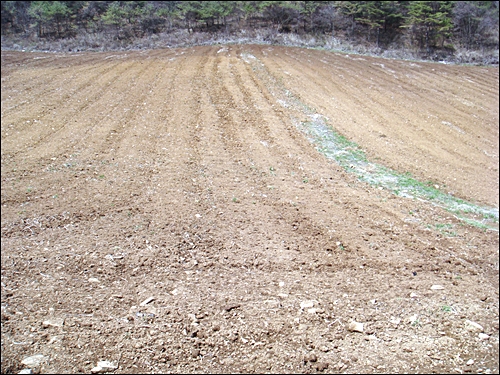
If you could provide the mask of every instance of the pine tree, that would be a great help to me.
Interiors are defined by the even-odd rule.
[[[408,3],[408,13],[403,27],[408,28],[414,40],[418,41],[419,47],[424,48],[429,53],[436,44],[437,40],[441,39],[441,46],[443,46],[445,39],[450,36],[453,26],[451,16],[451,11],[453,3],[450,1],[412,1]]]

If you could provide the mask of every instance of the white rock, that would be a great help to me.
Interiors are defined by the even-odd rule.
[[[88,281],[93,283],[97,283],[100,281],[96,278],[89,278]]]
[[[399,325],[401,323],[401,319],[396,317],[391,317],[390,321],[392,324]]]
[[[440,285],[432,285],[430,289],[433,290],[443,290],[444,288],[444,286]]]
[[[466,364],[469,366],[473,364],[474,364],[474,360],[473,359],[469,359]]]
[[[156,298],[152,297],[150,297],[148,298],[141,303],[140,306],[145,306],[149,303],[153,301]]]
[[[286,284],[282,281],[280,281],[279,284],[280,287],[282,287]]]
[[[312,308],[314,305],[314,301],[310,300],[307,300],[300,303],[300,305],[301,309]]]
[[[119,367],[108,361],[99,361],[97,364],[97,366],[91,369],[92,374],[93,373],[97,373],[113,371],[117,369]]]
[[[491,337],[488,335],[483,333],[479,333],[479,339],[483,340],[487,340]]]
[[[475,322],[468,320],[466,320],[465,323],[467,329],[473,331],[475,330],[484,331],[484,328],[479,324]]]
[[[97,365],[102,368],[106,370],[107,371],[112,371],[118,368],[115,364],[109,361],[99,361]]]
[[[364,328],[363,325],[364,327],[363,323],[361,323],[353,321],[348,326],[348,330],[354,332],[363,332]]]
[[[419,295],[413,292],[411,293],[410,294],[410,298],[417,298],[418,296]]]
[[[29,369],[24,369],[18,372],[18,374],[33,374],[33,373],[32,369],[31,369],[27,368]]]
[[[46,360],[47,356],[46,358],[44,355],[38,354],[40,355],[35,355],[28,357],[24,358],[21,362],[23,364],[27,366],[34,366],[34,367],[39,365]]]
[[[50,320],[44,320],[42,324],[44,328],[53,327],[60,327],[64,325],[64,319],[54,319]]]
[[[409,322],[413,324],[414,322],[418,320],[418,315],[416,314],[414,315],[409,318]]]

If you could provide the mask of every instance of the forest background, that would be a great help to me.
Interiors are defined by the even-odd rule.
[[[320,48],[350,53],[359,53],[388,57],[486,65],[498,65],[499,29],[499,1],[1,1],[1,38],[2,50],[50,51],[57,52],[100,51],[179,47],[225,43],[255,43]]]

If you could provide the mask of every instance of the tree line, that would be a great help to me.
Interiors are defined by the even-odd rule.
[[[362,40],[382,48],[403,39],[413,47],[428,51],[438,48],[449,48],[454,45],[469,49],[498,48],[499,28],[499,1],[494,1],[1,1],[1,35],[17,34],[36,35],[40,38],[68,38],[80,33],[109,33],[111,38],[125,39],[186,29],[190,32],[224,32],[228,33],[247,28],[270,28],[280,33],[290,33],[338,36],[352,40]]]

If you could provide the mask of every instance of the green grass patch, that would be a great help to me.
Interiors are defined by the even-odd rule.
[[[350,173],[354,173],[361,180],[375,186],[385,188],[399,196],[427,201],[446,209],[458,218],[466,223],[477,227],[498,230],[498,209],[479,206],[455,197],[438,189],[433,181],[420,182],[408,172],[400,173],[377,163],[372,162],[367,159],[366,154],[358,145],[332,129],[324,116],[306,113],[312,120],[296,122],[294,123],[316,147],[318,151],[322,153],[328,158],[333,160]],[[456,236],[455,232],[449,231],[444,234],[448,236]],[[468,217],[472,215],[478,217]]]
[[[498,231],[498,208],[483,207],[476,204],[459,199],[436,188],[437,184],[431,181],[420,182],[408,172],[401,173],[374,162],[368,160],[365,153],[361,147],[333,129],[328,119],[313,108],[304,103],[285,87],[283,80],[273,76],[261,62],[254,56],[248,53],[241,53],[242,58],[254,68],[256,73],[280,104],[286,108],[292,108],[298,111],[308,120],[292,118],[294,125],[305,134],[309,141],[315,145],[318,151],[322,153],[329,159],[333,160],[350,173],[354,173],[360,181],[364,181],[374,186],[386,189],[399,196],[414,199],[424,200],[447,210],[466,224],[490,230]],[[453,232],[449,231],[446,235],[457,235]],[[438,230],[444,230],[441,228],[434,228]]]

